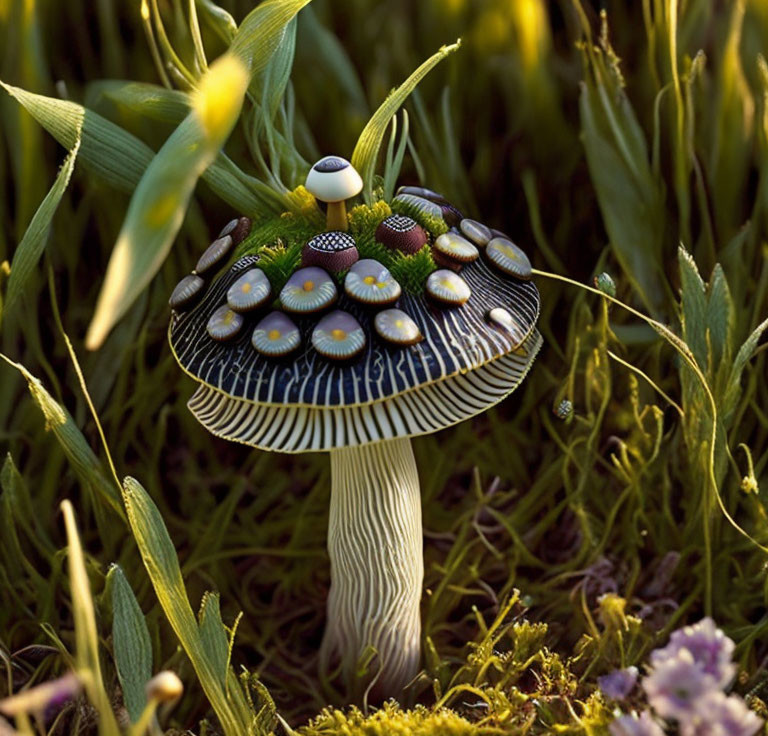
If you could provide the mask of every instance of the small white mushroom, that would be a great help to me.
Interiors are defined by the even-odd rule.
[[[319,200],[327,203],[327,212],[326,227],[329,231],[333,230],[346,231],[348,227],[346,212],[346,200],[360,193],[363,187],[362,179],[358,173],[347,160],[337,156],[326,156],[315,164],[311,169],[307,177],[305,185],[307,190]]]

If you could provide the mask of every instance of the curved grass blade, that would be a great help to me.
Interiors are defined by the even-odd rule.
[[[117,565],[113,565],[107,574],[106,583],[113,609],[113,623],[112,628],[114,656],[118,677],[123,693],[123,698],[132,723],[136,723],[140,718],[147,702],[145,687],[152,675],[152,652],[150,636],[144,616],[133,592],[121,568]]]
[[[58,403],[47,391],[40,380],[33,375],[22,365],[11,360],[0,352],[0,357],[20,372],[26,381],[33,398],[45,417],[47,429],[52,430],[81,482],[93,488],[121,518],[125,519],[121,502],[114,485],[105,474],[100,462],[67,410]]]
[[[378,155],[384,136],[392,118],[403,103],[418,84],[438,63],[460,47],[461,42],[459,39],[456,43],[441,47],[439,51],[423,63],[398,87],[391,93],[373,115],[361,133],[357,142],[350,162],[360,173],[364,183],[364,197],[369,204],[372,196],[372,183]]]
[[[81,143],[79,138],[63,164],[53,185],[35,213],[14,255],[7,289],[4,313],[9,313],[24,291],[30,277],[44,251],[52,219],[70,180]]]
[[[82,140],[79,155],[80,160],[87,169],[118,189],[130,192],[136,187],[154,154],[149,146],[111,121],[76,103],[43,96],[0,82],[1,86],[13,97],[67,150],[73,149],[78,140]]]
[[[213,160],[229,134],[239,114],[248,80],[243,64],[233,55],[225,55],[212,64],[200,84],[193,109],[169,138],[149,165],[134,193],[123,225],[112,253],[95,312],[87,332],[86,348],[98,349],[114,325],[123,315],[160,268],[182,223],[188,203],[198,179]]]
[[[222,681],[221,658],[221,642],[218,646],[217,654],[212,658],[208,643],[204,639],[188,598],[175,548],[157,507],[139,482],[128,476],[123,483],[123,496],[130,525],[159,601],[165,614],[193,665],[204,691],[217,715],[227,736],[238,736],[255,732],[253,726],[256,714],[252,711],[241,687],[235,687],[236,680],[228,670]],[[259,729],[258,733],[268,733]]]

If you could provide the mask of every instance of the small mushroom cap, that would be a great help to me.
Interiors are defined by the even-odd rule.
[[[222,305],[212,314],[206,326],[208,333],[214,340],[221,341],[226,341],[232,339],[240,332],[244,321],[242,315],[231,310],[228,305]]]
[[[458,224],[462,235],[480,247],[486,246],[492,237],[491,229],[487,226],[472,219],[465,218]]]
[[[434,242],[433,249],[447,258],[461,263],[465,263],[473,261],[479,257],[479,252],[476,246],[461,235],[457,233],[448,232],[441,235]]]
[[[471,295],[471,291],[469,286],[464,279],[452,271],[445,269],[440,269],[430,274],[426,283],[426,290],[428,295],[437,301],[447,306],[457,306],[462,305],[468,301]]]
[[[305,183],[305,188],[319,200],[325,202],[340,202],[359,194],[363,187],[363,183],[359,174],[346,159],[336,156],[327,156],[318,161],[310,170]]]
[[[504,273],[527,281],[532,275],[532,266],[526,254],[514,243],[506,238],[496,237],[489,241],[485,252],[488,259],[494,267]]]
[[[180,280],[174,289],[169,300],[169,304],[173,309],[180,310],[185,310],[192,306],[201,298],[204,293],[205,281],[195,274],[189,274]]]
[[[206,249],[197,262],[195,269],[198,275],[210,275],[221,267],[229,256],[234,246],[234,242],[231,235],[226,235],[217,239]]]

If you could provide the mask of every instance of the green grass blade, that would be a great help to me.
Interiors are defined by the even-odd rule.
[[[22,365],[11,360],[0,353],[1,358],[20,372],[27,382],[31,394],[44,416],[47,428],[53,431],[64,452],[80,480],[94,489],[101,497],[121,518],[125,518],[121,502],[114,485],[105,473],[100,462],[70,415],[47,391],[40,380],[33,375]]]
[[[85,560],[76,525],[73,507],[69,501],[64,501],[61,506],[64,517],[68,542],[68,564],[75,625],[77,673],[83,684],[90,700],[98,712],[98,729],[100,736],[119,736],[120,732],[109,699],[103,685],[98,648],[98,635],[92,597],[85,566]]]
[[[136,723],[141,716],[147,702],[145,687],[152,675],[152,652],[150,636],[144,616],[133,592],[121,568],[114,564],[108,572],[106,583],[111,599],[113,614],[112,634],[115,664],[123,693],[123,698],[132,723]]]
[[[371,202],[373,177],[379,152],[384,136],[392,118],[410,94],[424,77],[441,61],[459,48],[461,41],[445,46],[419,66],[405,81],[390,94],[372,116],[359,136],[350,162],[360,173],[364,183],[364,196],[367,202]]]
[[[139,115],[160,121],[175,124],[180,123],[189,112],[190,99],[188,94],[179,90],[173,90],[157,85],[147,83],[121,80],[101,80],[90,85],[88,98],[92,100],[101,96]]]
[[[14,254],[8,283],[4,313],[10,312],[27,286],[30,277],[44,251],[52,219],[70,180],[80,146],[80,140],[77,140],[62,166],[53,185],[35,213],[19,245]]]
[[[227,736],[238,736],[248,732],[252,715],[241,689],[226,691],[226,682],[222,681],[220,669],[210,656],[202,637],[185,589],[175,548],[156,506],[144,489],[135,479],[128,477],[124,480],[123,495],[130,525],[157,596],[168,620],[192,663],[205,693],[221,722]]]
[[[265,70],[271,58],[283,39],[285,27],[302,8],[312,0],[266,0],[248,14],[241,24],[233,40],[230,50],[244,62],[253,81],[260,72]],[[258,86],[258,81],[253,82]]]
[[[229,647],[227,633],[221,618],[219,594],[209,592],[204,595],[199,614],[199,627],[201,640],[206,651],[217,672],[220,681],[226,681],[229,655]]]
[[[153,151],[140,140],[117,125],[77,103],[43,96],[0,82],[1,86],[23,106],[62,146],[69,150],[73,149],[78,140],[82,138],[79,159],[88,170],[119,190],[133,191],[153,156]]]
[[[87,331],[86,347],[97,350],[115,324],[124,314],[161,267],[182,224],[188,203],[199,178],[213,160],[229,134],[239,114],[247,82],[244,65],[233,56],[227,54],[212,65],[201,82],[195,107],[169,138],[149,165],[134,193],[124,222],[111,256],[94,315]]]

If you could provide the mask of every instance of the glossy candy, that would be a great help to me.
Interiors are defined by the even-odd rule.
[[[532,269],[530,261],[524,252],[510,240],[498,237],[491,240],[485,250],[486,255],[491,264],[501,272],[528,281],[532,275]]]
[[[400,203],[414,209],[421,214],[437,218],[442,219],[442,209],[440,205],[427,199],[417,196],[409,194],[398,194],[393,200],[393,204]]]
[[[182,311],[194,306],[204,293],[204,288],[205,284],[202,278],[194,274],[189,274],[180,280],[174,289],[169,300],[169,304],[172,309]]]
[[[430,274],[426,282],[426,291],[429,296],[438,302],[445,306],[459,306],[467,302],[471,295],[470,289],[468,285],[462,278],[452,271],[445,269],[440,269]]]
[[[251,339],[251,344],[257,352],[270,357],[279,357],[287,355],[296,349],[301,343],[300,333],[297,327],[289,317],[282,313],[275,311],[264,317],[255,327]]]
[[[262,270],[258,268],[252,268],[244,273],[232,284],[227,293],[227,301],[230,308],[238,312],[248,312],[256,309],[266,303],[271,294],[271,284]]]
[[[400,186],[397,191],[397,195],[409,195],[418,197],[442,205],[448,205],[449,203],[444,196],[427,188],[415,186]]]
[[[366,304],[377,305],[391,304],[399,298],[402,290],[399,284],[392,276],[387,268],[374,259],[363,259],[352,266],[345,278],[344,289],[348,296],[356,301]]]
[[[340,310],[336,310],[325,316],[319,321],[312,334],[312,344],[316,351],[323,356],[335,360],[346,360],[356,355],[365,347],[366,339],[364,330],[353,316],[346,312]]]
[[[300,268],[291,275],[280,293],[280,301],[286,311],[296,313],[310,313],[319,311],[333,304],[337,298],[337,289],[333,280],[323,269],[315,267]]]
[[[490,228],[483,224],[474,220],[465,218],[459,224],[459,228],[462,235],[475,244],[481,247],[485,247],[492,238],[492,234]]]
[[[240,331],[244,322],[243,316],[233,311],[226,305],[222,305],[215,310],[209,319],[206,326],[207,332],[214,340],[221,341],[226,341],[236,336]]]
[[[244,240],[249,233],[251,228],[251,220],[247,217],[240,217],[232,220],[223,228],[219,235],[219,239],[230,234],[232,238],[234,245],[237,245]]]
[[[421,332],[413,319],[402,310],[393,308],[381,311],[374,317],[374,329],[381,338],[389,343],[400,346],[406,346],[415,344],[423,339]]]
[[[195,269],[198,275],[210,275],[216,270],[222,266],[230,254],[234,246],[234,242],[231,235],[227,235],[217,239],[208,247],[200,257],[196,265]]]
[[[487,317],[487,321],[494,327],[504,332],[509,336],[513,343],[514,347],[518,347],[525,339],[527,335],[524,330],[509,311],[502,307],[496,307],[488,311]]]
[[[440,265],[444,265],[450,268],[458,267],[476,260],[479,256],[479,252],[476,246],[464,237],[457,233],[449,232],[441,235],[436,239],[433,245],[433,256]]]

